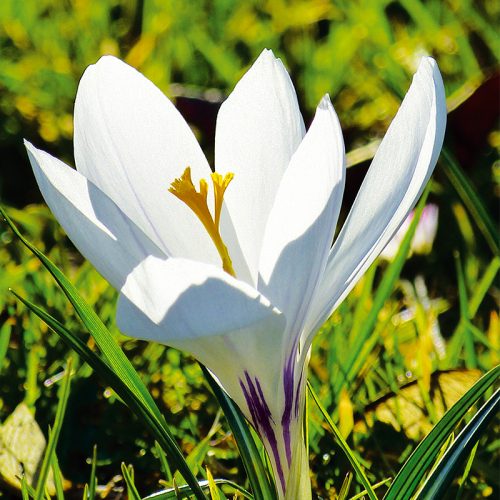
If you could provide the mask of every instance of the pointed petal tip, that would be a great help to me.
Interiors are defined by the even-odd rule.
[[[317,107],[319,109],[325,110],[329,110],[333,108],[333,106],[330,97],[328,93],[326,93],[322,98]]]
[[[423,56],[420,61],[417,70],[415,74],[415,78],[424,78],[428,81],[432,81],[435,88],[439,88],[439,93],[444,94],[444,85],[440,71],[437,63],[435,59],[429,56]]]
[[[128,64],[117,57],[107,54],[108,55],[101,56],[95,63],[88,66],[83,73],[82,78],[101,71],[112,70],[127,68],[132,68]]]
[[[256,61],[274,61],[278,58],[276,58],[272,49],[264,48],[261,52]]]

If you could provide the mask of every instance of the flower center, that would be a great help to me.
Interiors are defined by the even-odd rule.
[[[234,173],[228,173],[223,176],[217,172],[210,174],[214,189],[214,217],[210,212],[207,203],[208,185],[206,179],[201,179],[199,191],[196,190],[191,178],[191,168],[187,166],[181,177],[175,179],[169,187],[169,191],[186,204],[192,210],[202,223],[214,243],[221,258],[223,269],[232,276],[236,277],[229,254],[220,234],[219,226],[224,194],[227,187],[234,177]]]

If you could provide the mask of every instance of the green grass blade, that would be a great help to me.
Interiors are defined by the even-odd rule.
[[[376,338],[369,342],[370,336],[371,335],[379,313],[387,299],[390,295],[405,263],[415,231],[424,207],[429,191],[429,187],[427,187],[422,196],[418,204],[412,221],[398,251],[396,256],[385,272],[380,284],[375,293],[372,306],[361,327],[352,345],[349,350],[349,355],[345,363],[342,367],[342,372],[334,386],[334,392],[337,398],[340,393],[343,386],[352,382],[364,364],[368,355],[372,352],[372,348]]]
[[[327,411],[322,405],[309,382],[308,385],[309,392],[335,437],[338,444],[351,464],[358,479],[365,489],[366,491],[366,495],[372,500],[377,500],[377,497],[370,482],[366,476],[364,470],[338,429],[330,417]]]
[[[214,379],[210,373],[204,366],[200,364],[202,370],[207,381],[222,409],[230,427],[239,450],[241,459],[245,468],[255,499],[260,500],[266,500],[276,498],[276,491],[274,485],[270,484],[265,467],[255,443],[248,424],[245,418],[239,409]]]
[[[88,500],[95,500],[97,481],[96,473],[97,467],[97,445],[94,445],[93,450],[91,468],[91,472],[89,482]]]
[[[469,301],[469,315],[471,318],[475,316],[485,296],[490,289],[500,268],[500,258],[495,256],[488,266],[481,278],[475,286],[473,293]]]
[[[80,295],[74,286],[56,265],[28,241],[23,236],[1,206],[0,213],[14,233],[29,250],[33,252],[40,261],[52,275],[67,297],[85,326],[94,339],[109,366],[124,383],[133,394],[140,402],[140,406],[148,412],[150,421],[156,421],[154,425],[160,429],[162,436],[160,441],[163,445],[168,443],[167,448],[175,464],[188,484],[192,487],[193,492],[198,499],[205,500],[206,497],[186,463],[162,415],[144,384],[128,359],[118,345],[108,330],[93,310]]]
[[[12,331],[12,326],[8,320],[0,328],[0,371],[4,366],[4,360],[7,353]]]
[[[171,454],[173,461],[177,457],[178,460],[182,460],[184,464],[184,468],[191,472],[175,442],[165,427],[161,426],[159,422],[154,417],[141,399],[137,398],[135,393],[126,384],[110,367],[109,365],[94,352],[80,339],[44,310],[13,292],[25,305],[41,319],[70,347],[77,352],[78,355],[93,368],[100,377],[108,383],[116,393],[150,430],[159,443]],[[183,472],[181,468],[178,463],[179,470]]]
[[[457,496],[456,500],[460,500],[463,494],[465,484],[470,473],[476,454],[479,443],[478,440],[472,449],[464,469],[462,476],[458,482],[459,488],[457,492]]]
[[[172,481],[172,477],[173,477],[169,466],[167,460],[165,453],[160,445],[156,440],[155,442],[155,447],[157,455],[161,465],[161,469],[164,475],[165,480],[168,482]]]
[[[500,248],[497,227],[480,198],[475,189],[448,148],[443,147],[441,165],[448,178],[474,219],[494,255],[498,256],[500,253]]]
[[[348,472],[344,480],[338,495],[339,500],[345,500],[347,497],[351,484],[353,476],[352,472]]]
[[[375,490],[386,484],[390,482],[391,480],[392,479],[388,478],[377,483],[373,484],[372,485],[373,490]],[[365,495],[367,494],[366,490],[364,490],[359,493],[351,497],[350,496],[350,500],[355,500],[364,499]]]
[[[21,478],[21,490],[22,500],[29,500],[34,495],[30,495],[29,486],[26,479],[26,476],[23,474]]]
[[[443,498],[446,491],[458,473],[458,469],[467,459],[472,449],[490,422],[497,413],[500,402],[500,390],[497,391],[480,409],[457,437],[451,446],[448,448],[439,462],[427,479],[417,497],[418,500],[434,500]]]
[[[191,489],[186,485],[179,486],[160,491],[142,498],[142,500],[176,500],[179,498],[189,498],[192,493]],[[246,499],[252,500],[254,499],[253,495],[236,483],[229,480],[221,479],[214,479],[213,482],[219,486],[227,486],[238,492]],[[199,481],[199,486],[206,490],[209,490],[209,483],[207,480]]]
[[[52,458],[52,469],[54,477],[54,481],[56,493],[56,500],[64,500],[64,496],[63,479],[56,453]]]
[[[472,332],[469,326],[470,318],[469,313],[468,300],[464,274],[459,255],[457,253],[454,255],[456,268],[459,300],[460,316],[460,321],[464,322],[465,326],[462,330],[463,336],[465,360],[466,367],[470,369],[477,368],[478,364],[474,344]]]
[[[133,469],[129,468],[124,462],[121,465],[122,474],[127,487],[127,495],[129,500],[142,500],[135,485],[133,474]]]
[[[71,357],[66,366],[66,373],[61,387],[59,393],[59,399],[54,424],[52,430],[49,430],[49,438],[40,470],[37,486],[35,493],[35,500],[42,500],[45,495],[45,488],[49,473],[49,472],[59,437],[63,422],[70,390],[71,368]]]
[[[448,438],[453,429],[481,396],[497,381],[500,374],[500,365],[488,372],[471,387],[448,411],[421,442],[400,470],[385,496],[384,500],[404,500],[412,498],[420,482],[438,454],[441,448]]]

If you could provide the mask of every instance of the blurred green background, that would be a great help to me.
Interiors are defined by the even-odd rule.
[[[206,436],[217,414],[218,408],[193,361],[173,350],[124,339],[113,326],[114,293],[77,253],[41,201],[22,143],[23,137],[72,165],[72,112],[78,81],[85,68],[104,54],[114,54],[140,70],[176,102],[211,159],[217,107],[264,47],[272,49],[289,68],[307,124],[322,94],[329,92],[343,127],[350,164],[346,192],[346,207],[351,203],[368,165],[372,145],[384,135],[423,53],[436,57],[444,79],[450,109],[446,145],[493,219],[498,213],[500,135],[496,129],[499,105],[498,75],[500,2],[493,0],[350,0],[340,1],[118,0],[0,0],[0,200],[31,241],[61,266],[114,331],[163,409],[184,450],[188,453]],[[481,231],[481,222],[445,171],[438,164],[430,197],[440,208],[440,226],[432,254],[408,260],[401,279],[379,315],[371,337],[374,350],[365,354],[354,382],[342,387],[335,383],[364,311],[369,310],[385,264],[375,265],[326,326],[315,345],[311,362],[311,379],[323,400],[369,467],[374,481],[391,476],[442,411],[433,407],[436,392],[458,394],[483,371],[498,363],[498,289],[494,283],[500,263],[492,245]],[[69,355],[74,356],[76,370],[67,418],[58,452],[62,470],[76,492],[87,479],[90,467],[85,463],[97,442],[100,485],[108,484],[110,493],[120,490],[120,462],[133,463],[142,494],[153,492],[161,475],[150,437],[108,388],[8,293],[9,286],[45,307],[76,332],[82,327],[50,278],[12,236],[5,226],[0,226],[0,422],[23,400],[45,433],[55,414],[57,379]],[[335,497],[348,469],[313,411],[310,440],[314,488],[325,498]],[[222,424],[199,455],[215,475],[245,481],[231,438]],[[461,492],[469,498],[499,494],[494,462],[498,445],[491,441],[481,452]],[[422,398],[415,428],[409,431],[407,418],[365,420],[381,406],[380,397],[409,399],[400,388],[413,380],[409,388]],[[447,346],[446,355],[440,358],[428,338],[437,319]],[[431,309],[414,289],[417,276],[422,274],[431,302]],[[410,308],[417,312],[406,322],[398,321],[399,313]],[[16,491],[0,485],[0,494],[10,496]],[[416,353],[421,351],[429,355],[425,362]],[[466,305],[458,303],[460,289]],[[377,360],[376,369],[365,370]],[[5,475],[0,457],[0,476]]]

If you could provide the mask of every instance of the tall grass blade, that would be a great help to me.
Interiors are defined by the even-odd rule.
[[[129,500],[142,500],[135,485],[133,474],[133,469],[129,468],[124,462],[121,465],[122,474],[127,487],[127,495]]]
[[[456,438],[452,445],[448,448],[439,462],[427,479],[417,497],[417,500],[436,500],[444,497],[446,491],[458,473],[458,469],[467,459],[472,449],[490,422],[496,415],[500,405],[500,390],[498,390],[489,399],[478,411],[471,420]]]
[[[128,359],[118,345],[108,330],[93,310],[80,295],[78,291],[57,266],[27,240],[23,236],[1,206],[0,213],[14,233],[29,250],[33,252],[40,261],[52,275],[73,306],[85,326],[94,339],[110,368],[123,382],[128,389],[138,401],[143,411],[147,413],[149,422],[153,423],[162,436],[159,440],[167,449],[171,455],[172,459],[197,498],[205,500],[206,497],[186,463],[175,441],[166,424],[165,420],[144,384]]]
[[[384,500],[406,500],[412,498],[426,472],[433,463],[441,448],[448,438],[453,429],[475,403],[492,385],[496,383],[500,374],[500,365],[488,372],[471,387],[448,411],[420,443],[400,470],[385,496]]]
[[[441,155],[442,158],[441,165],[445,173],[465,205],[467,207],[484,237],[494,255],[497,256],[500,254],[500,247],[497,227],[473,186],[448,148],[444,146]]]
[[[465,359],[466,368],[472,369],[477,367],[478,363],[474,346],[474,342],[471,329],[469,328],[470,319],[467,293],[464,274],[461,262],[458,253],[455,253],[454,257],[456,266],[460,314],[460,320],[465,325],[461,332],[463,336]]]
[[[90,478],[89,483],[88,500],[95,500],[97,481],[96,473],[97,467],[97,445],[93,445],[93,449]]]
[[[222,409],[230,427],[239,450],[241,459],[245,468],[255,499],[260,500],[276,499],[276,492],[274,484],[270,484],[266,470],[248,424],[245,418],[239,409],[224,391],[213,377],[207,368],[200,364],[202,370],[207,381]]]
[[[156,453],[158,454],[158,458],[160,462],[162,472],[163,472],[165,480],[168,482],[171,482],[173,477],[169,466],[167,460],[166,456],[164,451],[160,445],[157,441],[155,441],[155,445]]]
[[[21,478],[21,492],[22,500],[28,500],[34,495],[30,495],[29,487],[26,478],[27,477],[23,474]]]
[[[66,373],[61,387],[59,393],[59,400],[53,427],[49,432],[49,438],[40,470],[38,481],[35,493],[35,500],[42,500],[45,495],[45,488],[49,473],[50,468],[52,463],[63,422],[70,391],[71,365],[72,367],[71,358],[69,358],[66,367]]]
[[[56,500],[64,500],[64,496],[63,479],[56,453],[54,453],[52,459],[52,469],[54,477],[54,481],[56,494]]]
[[[332,420],[326,409],[324,408],[310,383],[308,381],[308,386],[309,392],[335,437],[338,444],[351,464],[358,479],[365,489],[368,497],[372,500],[377,500],[377,497],[361,465],[358,461],[337,427]]]

